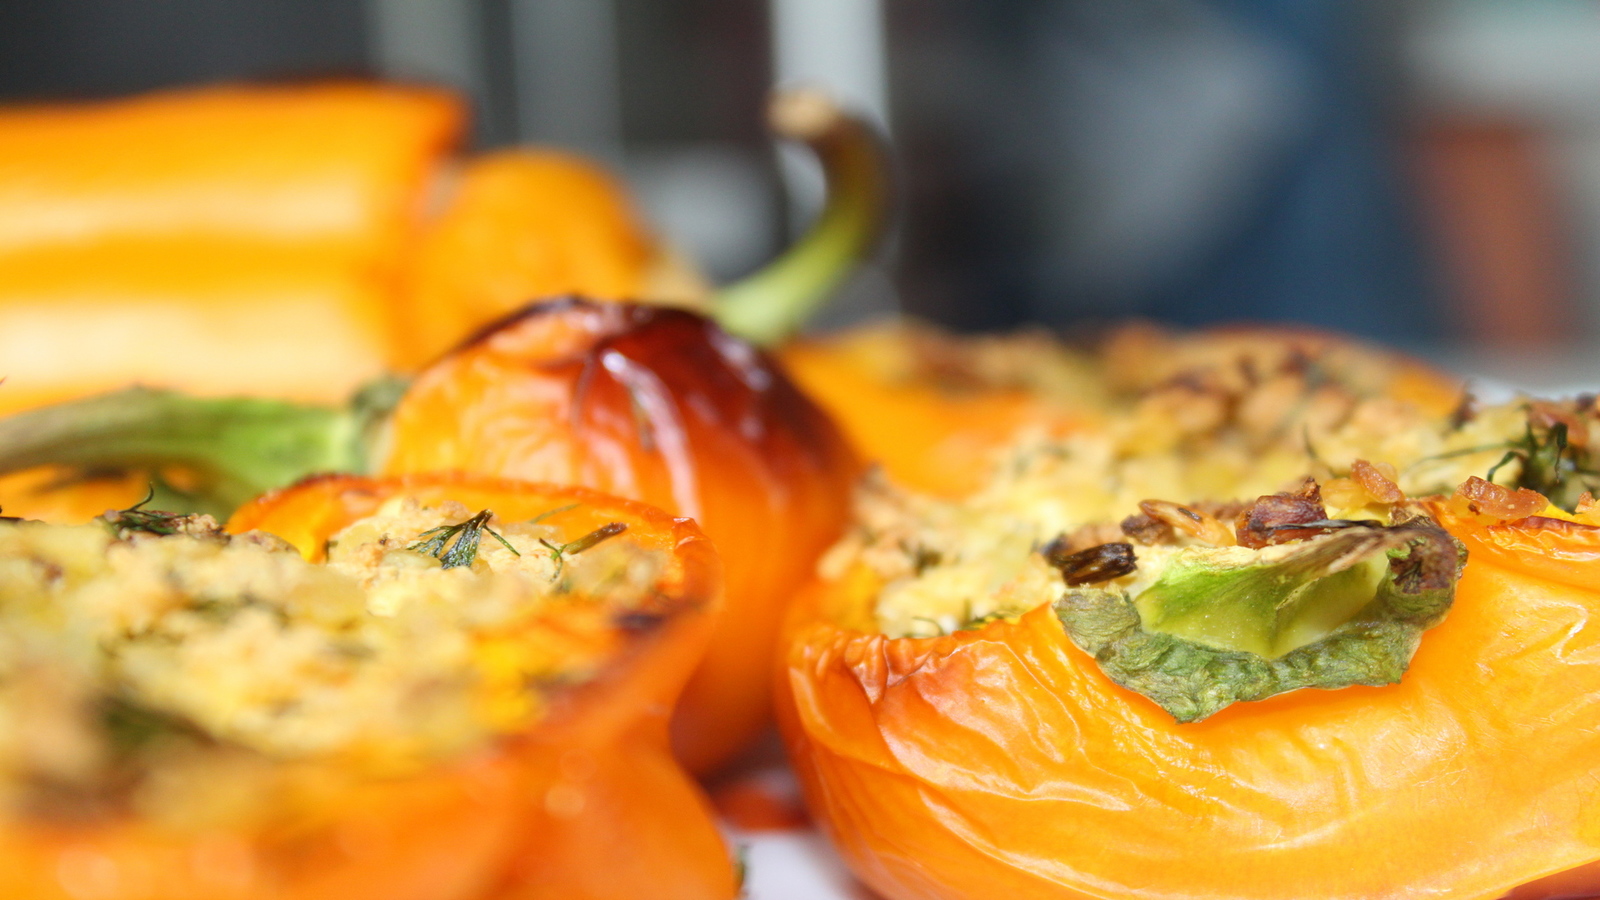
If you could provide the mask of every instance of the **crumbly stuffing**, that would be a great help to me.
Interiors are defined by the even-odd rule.
[[[993,618],[1015,616],[1060,594],[1060,578],[1033,552],[1058,535],[1084,532],[1085,541],[1135,513],[1134,527],[1171,527],[1140,505],[1154,498],[1173,498],[1194,509],[1223,511],[1240,500],[1290,490],[1312,475],[1325,485],[1331,510],[1357,517],[1399,496],[1447,495],[1468,478],[1496,470],[1496,482],[1513,485],[1553,450],[1529,438],[1530,417],[1567,418],[1568,456],[1600,441],[1592,402],[1578,401],[1551,412],[1527,400],[1474,410],[1467,416],[1444,416],[1325,377],[1289,356],[1277,372],[1199,370],[1160,384],[1093,432],[1022,439],[996,468],[987,487],[957,502],[908,494],[876,478],[858,492],[855,527],[824,561],[824,574],[836,574],[855,564],[867,565],[885,584],[875,609],[878,626],[888,635],[925,636],[945,633]]]
[[[266,771],[273,762],[347,758],[372,771],[400,771],[470,749],[495,736],[526,729],[545,712],[553,689],[589,680],[625,638],[617,621],[654,600],[653,588],[668,561],[619,534],[567,554],[581,536],[546,523],[488,521],[473,562],[450,568],[418,546],[431,530],[458,526],[475,512],[456,504],[427,507],[402,499],[335,536],[327,565],[308,563],[287,544],[266,534],[227,536],[211,522],[183,520],[157,534],[90,526],[0,523],[0,804],[55,815],[125,803],[198,817],[240,800],[204,773]]]

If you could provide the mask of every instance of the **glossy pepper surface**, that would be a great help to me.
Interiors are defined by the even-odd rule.
[[[1447,619],[1425,635],[1400,684],[1329,691],[1305,690],[1229,707],[1202,722],[1181,725],[1154,704],[1114,683],[1068,639],[1050,606],[941,637],[893,639],[875,631],[871,609],[882,584],[859,566],[810,588],[792,613],[779,716],[812,809],[858,876],[887,898],[1221,898],[1578,897],[1600,891],[1600,833],[1592,771],[1600,728],[1600,528],[1540,517],[1495,521],[1436,508],[1441,522],[1467,548],[1468,560]]]
[[[390,473],[453,469],[584,485],[643,500],[697,520],[717,545],[727,567],[728,603],[709,654],[685,694],[673,727],[680,756],[695,771],[710,771],[747,743],[768,720],[772,650],[784,604],[843,526],[857,464],[833,423],[785,377],[764,352],[725,334],[707,319],[687,312],[627,304],[598,304],[574,300],[533,307],[445,357],[419,375],[394,410],[376,467]]]
[[[307,783],[331,786],[307,793],[288,820],[249,831],[216,824],[193,832],[129,817],[75,825],[6,822],[0,830],[0,889],[16,897],[191,898],[512,898],[729,898],[737,892],[734,869],[701,795],[670,757],[666,727],[671,704],[703,648],[720,591],[716,554],[692,523],[640,504],[584,490],[461,476],[423,476],[401,479],[317,478],[242,508],[230,530],[272,529],[316,560],[329,537],[394,497],[491,507],[506,521],[543,516],[580,530],[621,522],[632,540],[671,557],[658,582],[657,614],[617,624],[623,639],[596,676],[555,696],[554,705],[529,728],[455,761],[410,774],[365,778],[331,770],[323,780],[310,770]]]

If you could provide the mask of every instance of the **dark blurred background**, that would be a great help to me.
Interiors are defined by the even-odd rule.
[[[0,100],[25,101],[104,97],[197,82],[363,73],[450,83],[475,98],[479,146],[545,141],[582,149],[624,172],[653,221],[721,279],[747,272],[776,250],[816,203],[815,173],[776,152],[761,128],[763,96],[773,82],[817,81],[878,118],[891,133],[903,168],[901,226],[884,265],[851,286],[835,320],[900,308],[963,328],[997,328],[1031,320],[1066,325],[1137,314],[1185,324],[1242,319],[1308,322],[1408,344],[1521,349],[1580,343],[1593,334],[1600,289],[1600,4],[1578,0],[1053,0],[33,0],[0,4]]]

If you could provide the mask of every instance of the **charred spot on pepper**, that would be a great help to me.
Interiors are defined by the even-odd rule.
[[[633,610],[620,613],[613,618],[613,622],[618,629],[635,634],[646,632],[655,629],[665,622],[667,617],[663,614],[639,610]]]
[[[1061,572],[1064,582],[1070,587],[1109,581],[1130,574],[1138,567],[1132,544],[1120,542],[1108,543],[1073,552],[1068,538],[1063,534],[1041,548],[1040,552],[1051,566]]]

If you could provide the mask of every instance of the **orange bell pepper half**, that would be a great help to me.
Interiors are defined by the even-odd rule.
[[[0,823],[0,892],[9,897],[48,898],[275,898],[463,898],[730,898],[738,891],[733,863],[710,817],[708,802],[669,756],[666,714],[704,647],[719,598],[720,576],[716,555],[693,523],[640,504],[589,491],[501,480],[440,475],[395,479],[322,477],[263,498],[241,510],[229,530],[273,529],[317,560],[330,537],[397,497],[435,506],[450,501],[494,510],[502,522],[539,519],[570,534],[625,525],[626,540],[667,560],[656,579],[647,614],[617,605],[600,668],[571,687],[556,689],[543,713],[521,729],[429,767],[365,776],[343,756],[279,762],[306,791],[278,804],[276,815],[234,826],[213,817],[193,826],[142,818],[132,811],[86,820],[35,821],[12,811]],[[539,621],[509,640],[539,642],[543,632],[568,626]]]
[[[1051,606],[935,638],[890,638],[873,627],[872,607],[883,586],[873,572],[860,566],[810,587],[793,610],[787,633],[780,719],[811,808],[857,875],[886,898],[1067,898],[1395,898],[1425,895],[1480,900],[1590,896],[1600,893],[1600,847],[1593,772],[1600,745],[1600,527],[1540,517],[1494,522],[1435,503],[1434,515],[1466,547],[1467,559],[1448,618],[1426,633],[1399,684],[1294,692],[1230,706],[1203,721],[1185,724],[1111,679],[1070,640]]]

